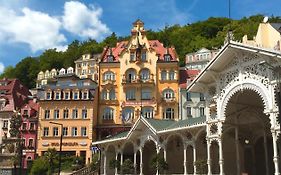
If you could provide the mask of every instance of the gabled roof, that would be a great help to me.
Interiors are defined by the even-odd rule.
[[[193,118],[189,118],[185,120],[181,120],[177,121],[173,120],[150,119],[142,117],[139,117],[138,119],[130,130],[130,131],[123,132],[111,137],[105,139],[100,141],[97,141],[93,142],[93,145],[98,144],[108,143],[111,142],[125,140],[130,138],[130,135],[132,135],[134,131],[138,126],[141,122],[149,129],[154,133],[156,134],[161,133],[174,131],[176,130],[187,129],[190,127],[203,126],[201,125],[205,123],[207,117],[203,116],[201,117]]]
[[[188,91],[197,92],[201,92],[202,90],[202,84],[209,84],[213,82],[214,81],[213,77],[216,72],[220,72],[221,71],[235,58],[235,54],[234,53],[238,51],[240,52],[244,52],[257,53],[268,56],[275,57],[280,59],[281,57],[281,52],[268,49],[264,48],[257,47],[240,43],[232,41],[229,42],[231,43],[228,43],[222,47],[222,48],[217,54],[206,66],[194,80],[188,85],[187,89]]]
[[[186,89],[187,85],[188,85],[187,83],[189,80],[189,82],[193,81],[194,78],[199,74],[200,70],[196,70],[192,69],[191,70],[187,69],[183,68],[185,69],[180,68],[179,73],[179,77],[180,77],[179,81],[179,85],[181,89]]]
[[[281,34],[281,23],[270,23],[271,26]]]

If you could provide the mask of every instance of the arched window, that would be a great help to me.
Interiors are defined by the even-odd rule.
[[[67,74],[72,74],[74,70],[72,67],[69,67],[67,70]]]
[[[103,115],[103,119],[106,120],[113,120],[114,116],[114,109],[109,107],[106,107],[104,110]]]
[[[153,107],[143,107],[142,110],[142,116],[146,118],[153,118],[154,116],[152,115],[154,115],[153,111]]]
[[[174,95],[174,91],[171,89],[167,89],[163,91],[163,95],[164,99],[165,99],[169,100],[174,98],[175,96]]]
[[[64,75],[65,73],[65,69],[63,67],[61,70],[60,68],[59,75]]]
[[[146,80],[150,79],[150,73],[149,69],[148,69],[144,68],[146,69],[142,69],[140,73],[140,76],[142,80]]]
[[[167,71],[166,70],[162,70],[161,73],[161,80],[167,80]]]
[[[104,73],[103,81],[104,79],[104,81],[109,80],[115,80],[115,74],[113,73],[114,72],[108,71]]]
[[[115,90],[116,89],[111,89],[109,93],[109,100],[115,100],[116,99]]]
[[[166,108],[164,112],[163,113],[163,119],[174,119],[174,109],[172,108]]]
[[[126,78],[127,82],[131,82],[136,79],[136,71],[134,69],[130,69],[126,71]]]
[[[134,118],[134,108],[126,107],[128,108],[123,108],[122,115],[122,120],[126,122],[127,122]]]

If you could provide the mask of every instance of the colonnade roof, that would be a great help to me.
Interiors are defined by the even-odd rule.
[[[140,117],[129,131],[122,132],[110,137],[103,140],[93,142],[92,145],[101,144],[129,139],[131,137],[129,137],[140,124],[140,123],[144,123],[144,126],[151,130],[153,133],[157,134],[169,132],[196,127],[204,126],[206,121],[206,117],[204,116],[199,116],[201,117],[190,118],[183,120],[176,121],[174,120],[168,120],[150,119],[142,117]]]

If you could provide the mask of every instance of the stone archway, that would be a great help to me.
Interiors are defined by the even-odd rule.
[[[167,153],[167,159],[168,167],[169,167],[167,172],[169,173],[167,174],[184,174],[184,146],[182,137],[181,137],[178,135],[172,135],[168,138],[166,147]]]
[[[223,135],[222,139],[224,163],[224,168],[225,174],[237,174],[246,173],[256,175],[274,174],[274,170],[272,152],[272,145],[270,127],[270,121],[268,116],[264,114],[265,103],[264,98],[257,92],[251,89],[241,89],[232,94],[225,105],[225,119],[222,130]],[[262,141],[258,140],[262,137]]]

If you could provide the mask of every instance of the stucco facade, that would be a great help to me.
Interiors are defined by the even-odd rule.
[[[84,157],[85,163],[89,163],[91,160],[91,155],[90,144],[96,137],[96,132],[95,127],[97,123],[97,108],[96,89],[96,83],[89,79],[80,79],[74,75],[65,75],[57,78],[56,83],[47,85],[42,88],[45,90],[38,92],[40,109],[39,112],[38,143],[38,147],[37,152],[40,157],[46,152],[48,148],[55,148],[58,152],[60,144],[60,136],[63,135],[63,141],[62,148],[63,154],[65,154]],[[51,122],[59,123],[55,124]]]
[[[129,41],[124,41],[117,43],[116,47],[112,48],[107,47],[102,54],[100,65],[99,84],[99,120],[100,136],[104,137],[123,130],[128,130],[141,114],[147,118],[164,119],[171,119],[178,120],[178,59],[174,48],[166,48],[157,40],[147,40],[146,33],[143,21],[137,20],[133,25],[131,32],[131,37]]]

